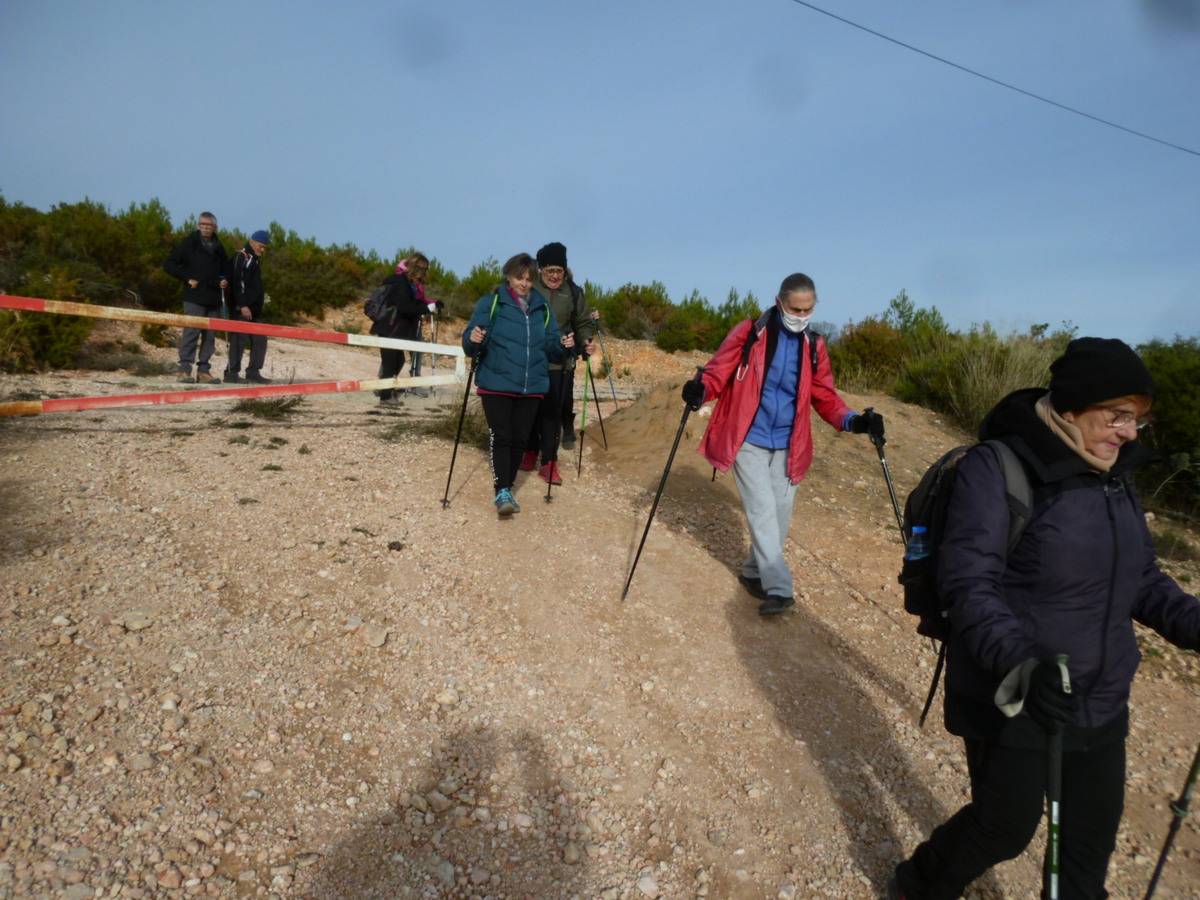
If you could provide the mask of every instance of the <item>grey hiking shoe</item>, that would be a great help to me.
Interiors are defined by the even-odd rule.
[[[763,587],[760,579],[738,574],[738,581],[747,592],[753,597],[761,601],[767,601],[768,595]]]
[[[794,606],[795,602],[793,597],[784,597],[772,595],[768,595],[766,599],[759,605],[759,614],[763,616],[777,615]]]

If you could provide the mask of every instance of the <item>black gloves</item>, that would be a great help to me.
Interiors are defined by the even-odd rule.
[[[884,423],[882,415],[869,408],[863,412],[857,414],[850,420],[849,429],[851,433],[860,434],[868,434],[874,439],[882,439],[884,435]]]
[[[705,399],[705,388],[702,380],[697,378],[683,383],[681,394],[684,401],[689,407],[693,411],[699,410],[703,404]]]
[[[1034,721],[1047,731],[1057,731],[1075,722],[1079,704],[1078,695],[1063,691],[1063,677],[1057,662],[1050,660],[1039,662],[1032,672],[1024,702],[1024,709]]]

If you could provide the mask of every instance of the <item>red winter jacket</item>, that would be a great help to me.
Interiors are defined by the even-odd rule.
[[[768,327],[777,327],[777,316],[764,316],[756,322],[745,320],[731,330],[702,372],[706,400],[714,397],[718,399],[699,449],[712,466],[723,472],[730,468],[750,429],[759,406],[766,370]],[[797,392],[796,413],[788,449],[787,476],[794,485],[804,477],[813,456],[810,422],[810,407],[815,408],[822,418],[839,431],[850,409],[836,391],[827,350],[823,341],[817,341],[818,362],[815,377],[809,361],[811,333],[805,332],[803,343]],[[758,336],[751,348],[745,371],[740,368],[743,348],[753,326],[758,329]]]

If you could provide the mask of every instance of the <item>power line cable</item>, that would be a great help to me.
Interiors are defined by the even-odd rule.
[[[907,43],[838,15],[804,0],[792,0],[792,2],[886,41],[999,86],[1065,111],[1144,139],[1199,157],[1200,151],[1153,136],[1065,104],[993,77]]]

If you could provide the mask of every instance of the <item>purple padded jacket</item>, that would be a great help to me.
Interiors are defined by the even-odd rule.
[[[1065,652],[1073,687],[1081,699],[1078,721],[1067,732],[1068,747],[1117,727],[1124,731],[1130,686],[1141,658],[1132,622],[1147,625],[1178,646],[1200,650],[1200,603],[1158,568],[1149,531],[1132,483],[1132,469],[1150,454],[1136,441],[1124,446],[1111,472],[1098,474],[1044,424],[1033,407],[1045,390],[1029,389],[1008,395],[988,414],[981,428],[980,439],[1003,439],[1024,463],[1034,489],[1034,507],[1029,525],[1011,555],[1006,552],[1009,516],[1002,471],[993,450],[977,446],[960,461],[939,553],[938,584],[949,602],[952,632],[949,644],[945,708],[947,730],[961,736],[1017,745],[1041,742],[1041,731],[1023,714],[1009,720],[995,707],[994,694],[1004,676],[1029,658],[1046,659]]]

